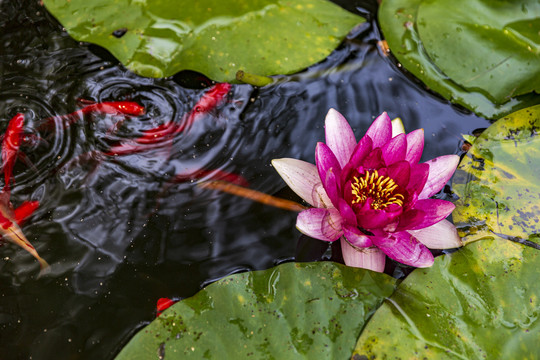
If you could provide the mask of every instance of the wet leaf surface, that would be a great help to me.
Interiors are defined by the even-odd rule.
[[[540,92],[540,32],[540,2],[536,0],[500,1],[496,2],[488,0],[441,0],[437,1],[423,1],[419,7],[416,21],[419,35],[426,52],[440,70],[458,84],[470,91],[479,91],[498,104],[502,104],[512,97],[529,93],[533,91]]]
[[[421,80],[426,86],[449,100],[488,118],[497,118],[523,108],[540,103],[540,96],[530,91],[539,89],[538,76],[540,69],[538,58],[538,34],[531,30],[537,27],[537,20],[531,19],[538,10],[538,1],[500,2],[500,7],[494,7],[492,2],[477,1],[441,2],[422,0],[384,0],[379,10],[379,22],[383,33],[393,54],[405,69]],[[523,9],[530,9],[531,14],[527,14]],[[477,18],[476,13],[484,14]],[[445,20],[441,21],[441,15]]]
[[[453,182],[453,187],[459,198],[456,204],[457,207],[453,214],[454,221],[462,232],[462,236],[467,235],[467,242],[484,237],[498,235],[514,239],[527,239],[532,235],[540,233],[539,217],[540,213],[540,153],[540,105],[521,110],[497,121],[478,137],[456,171]],[[530,240],[537,242],[536,237],[531,237]]]
[[[426,269],[416,269],[405,279],[370,319],[358,341],[352,359],[535,359],[538,351],[538,339],[540,335],[540,322],[538,316],[540,309],[540,289],[537,285],[537,280],[540,275],[540,252],[524,245],[498,238],[491,240],[483,240],[472,243],[454,253],[436,258],[433,267]]]
[[[240,1],[224,2],[219,0],[146,2],[122,0],[113,2],[105,0],[92,1],[76,0],[66,2],[62,0],[44,0],[46,6],[76,40],[94,43],[106,48],[129,69],[140,75],[152,77],[168,77],[182,70],[198,71],[216,81],[234,81],[237,71],[241,70],[258,75],[273,75],[294,73],[324,59],[336,48],[351,29],[365,20],[326,0],[297,0],[284,2],[275,0]]]
[[[194,296],[175,304],[135,336],[116,359],[150,359],[160,353],[166,358],[216,358],[303,359],[345,359],[349,357],[355,342],[365,322],[384,299],[394,291],[396,280],[386,275],[329,262],[311,263],[287,263],[268,270],[237,274],[223,279],[207,287]]]

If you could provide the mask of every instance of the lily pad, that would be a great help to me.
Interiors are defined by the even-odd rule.
[[[120,0],[116,1],[104,0],[44,0],[44,4],[76,40],[94,43],[105,47],[129,69],[143,76],[156,77],[168,77],[182,70],[199,71],[214,80],[222,82],[234,81],[238,70],[260,75],[270,75],[294,73],[326,58],[339,44],[350,30],[365,20],[326,0],[240,0],[232,1],[210,0],[199,1],[181,0],[142,1]]]
[[[524,62],[511,59],[518,67],[507,68],[509,59],[503,62],[507,53],[506,43],[522,37],[529,40],[517,44],[537,44],[535,35],[530,33],[538,20],[527,21],[530,17],[523,13],[522,22],[516,20],[510,37],[504,32],[510,28],[498,30],[496,22],[486,15],[481,17],[482,22],[476,22],[474,18],[460,17],[461,12],[459,4],[467,3],[462,7],[487,8],[486,13],[497,14],[499,18],[504,18],[505,9],[492,7],[495,2],[484,3],[480,0],[461,1],[457,3],[445,0],[443,9],[438,1],[422,0],[384,0],[380,6],[378,18],[384,36],[392,53],[403,66],[407,70],[422,81],[426,86],[452,102],[459,104],[487,118],[498,118],[517,110],[540,103],[540,95],[531,91],[538,88],[538,73],[540,69],[538,58],[538,47],[532,48],[532,54],[520,56]],[[485,25],[501,39],[495,41],[487,37]],[[440,67],[446,68],[452,62],[451,72],[447,74]],[[478,87],[477,81],[486,80],[485,88]],[[505,69],[504,75],[495,76],[496,72]],[[513,2],[501,1],[513,9]],[[528,72],[529,78],[523,82],[524,72]],[[520,50],[529,51],[527,47],[520,46]],[[451,21],[446,25],[448,16]],[[433,27],[434,34],[429,33]],[[531,57],[534,60],[527,63]],[[485,71],[491,67],[492,71]],[[463,29],[460,33],[457,28]]]
[[[423,1],[419,7],[416,22],[419,35],[425,49],[429,56],[443,73],[460,85],[470,91],[478,91],[484,94],[497,104],[505,103],[509,98],[535,91],[540,94],[540,1],[536,0],[438,0],[436,1]]]
[[[472,243],[454,253],[436,258],[432,268],[414,270],[398,287],[395,292],[376,312],[369,321],[359,339],[351,359],[536,359],[538,354],[538,340],[540,336],[540,288],[537,284],[540,273],[540,251],[517,243],[498,238],[493,240],[484,240]]]
[[[537,241],[537,236],[531,236],[540,233],[540,106],[535,106],[514,113],[497,121],[479,136],[458,167],[453,180],[453,188],[459,197],[453,216],[454,221],[463,236],[467,235],[466,241],[471,241],[488,236],[499,235],[507,238]]]
[[[349,357],[365,322],[385,298],[395,290],[395,280],[387,275],[327,262],[312,263],[287,263],[269,270],[235,274],[210,285],[192,297],[175,304],[137,334],[119,354],[117,360],[151,359],[160,356],[167,359],[188,358],[255,359],[345,359]]]

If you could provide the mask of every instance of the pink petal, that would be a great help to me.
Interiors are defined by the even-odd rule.
[[[334,109],[330,109],[325,120],[325,127],[326,143],[338,160],[342,169],[346,165],[350,158],[357,143],[353,132],[348,122],[339,112]]]
[[[407,226],[400,222],[399,228],[405,230],[413,230],[422,229],[429,226],[433,225],[444,219],[454,210],[455,206],[452,202],[444,200],[436,199],[421,199],[416,202],[414,209],[424,213],[423,218],[415,223],[412,223]]]
[[[326,173],[328,169],[333,168],[336,175],[341,173],[341,166],[335,155],[332,151],[326,144],[319,142],[316,147],[315,156],[316,164],[319,174],[320,179],[326,179]]]
[[[371,209],[369,199],[368,197],[368,201],[364,205],[360,211],[357,211],[357,218],[358,226],[368,230],[382,228],[393,221],[401,215],[401,207],[398,211],[392,212],[388,212],[384,210],[379,210]]]
[[[425,214],[423,211],[415,209],[411,209],[403,212],[399,219],[399,224],[395,231],[400,231],[407,230],[419,224],[424,220]]]
[[[400,161],[389,166],[387,170],[387,176],[394,180],[395,183],[404,188],[406,188],[410,180],[410,164],[406,161]]]
[[[339,207],[338,207],[340,214],[342,217],[344,222],[352,226],[357,226],[356,214],[355,214],[353,210],[349,205],[344,199],[339,199]]]
[[[336,240],[344,234],[341,225],[342,219],[338,211],[334,209],[310,208],[299,213],[296,224],[297,229],[304,234],[313,238],[325,241],[329,241],[331,242]]]
[[[404,232],[389,233],[386,237],[372,236],[371,239],[374,245],[384,252],[389,257],[401,263],[412,266],[419,267],[429,267],[433,264],[434,260],[433,256],[427,248],[410,234],[404,231]]]
[[[399,134],[381,147],[382,153],[383,158],[387,166],[400,161],[404,161],[407,148],[407,144],[406,139],[404,134]]]
[[[455,155],[444,155],[446,156],[441,156],[426,162],[430,167],[428,178],[425,186],[419,196],[420,199],[425,199],[430,197],[439,192],[450,179],[455,171],[459,162],[459,156]]]
[[[418,230],[408,230],[408,232],[416,238],[416,239],[429,248],[434,249],[447,249],[461,247],[463,244],[460,237],[458,235],[456,227],[449,220],[443,220],[428,227]]]
[[[370,137],[364,136],[355,147],[349,161],[342,170],[342,182],[345,182],[345,178],[349,178],[351,170],[358,168],[363,161],[366,157],[372,150],[372,141]]]
[[[351,226],[344,223],[342,227],[343,229],[343,235],[348,242],[352,245],[358,248],[365,248],[373,246],[372,242],[369,237],[359,230],[359,228],[355,226]]]
[[[377,248],[374,247],[362,249],[361,251],[354,248],[349,244],[342,237],[341,242],[342,253],[344,261],[347,266],[369,269],[378,272],[383,272],[384,270],[386,257],[384,253]]]
[[[365,169],[378,169],[382,167],[385,167],[385,163],[383,158],[382,155],[382,150],[379,148],[375,148],[364,160],[361,164]]]
[[[377,117],[367,131],[366,134],[368,136],[373,140],[373,148],[382,147],[386,143],[392,138],[392,127],[391,120],[385,111],[379,116]]]
[[[331,201],[328,197],[322,185],[317,169],[315,165],[301,160],[289,158],[273,159],[272,164],[276,170],[291,189],[303,199],[311,205],[317,207],[331,207],[332,205]]]
[[[415,164],[411,165],[410,170],[410,178],[409,182],[407,186],[407,190],[410,193],[414,193],[419,194],[424,187],[429,175],[429,165],[424,163],[422,164]]]
[[[337,159],[334,154],[326,144],[318,142],[315,155],[316,163],[320,178],[323,186],[334,207],[337,207],[339,196],[340,185],[339,181],[341,173],[341,168]]]
[[[330,167],[326,172],[326,176],[323,180],[323,186],[325,191],[332,203],[332,204],[337,209],[339,205],[340,195],[339,197],[340,191],[340,187],[339,180],[333,167]]]
[[[406,153],[405,159],[412,164],[418,163],[422,155],[423,150],[424,146],[424,129],[418,129],[413,131],[406,135],[407,148]]]

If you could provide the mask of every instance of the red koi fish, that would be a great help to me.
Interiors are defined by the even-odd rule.
[[[161,298],[159,299],[158,299],[156,308],[157,312],[157,315],[155,316],[160,316],[162,312],[177,302],[179,301],[167,298]]]
[[[8,193],[2,192],[0,195],[0,234],[3,239],[11,242],[19,246],[28,252],[38,260],[41,270],[41,275],[50,267],[44,259],[40,257],[36,250],[24,235],[20,227],[24,220],[30,216],[39,206],[39,201],[29,201],[23,202],[19,207],[15,209],[11,206]]]
[[[192,111],[188,115],[186,121],[183,122],[183,127],[181,126],[178,131],[179,132],[183,131],[185,127],[186,128],[190,127],[194,122],[201,114],[205,114],[209,112],[221,104],[226,96],[230,90],[232,86],[228,83],[218,83],[208,90],[201,98],[194,107]]]
[[[123,115],[140,116],[145,114],[145,108],[137,103],[129,101],[116,101],[96,103],[86,100],[80,100],[81,103],[86,104],[91,103],[81,109],[69,114],[57,116],[45,119],[43,124],[40,126],[39,130],[50,127],[54,124],[57,119],[63,119],[67,120],[67,126],[68,126],[74,123],[82,116],[86,114],[95,113],[115,115]]]
[[[109,156],[131,154],[141,152],[149,149],[148,145],[156,144],[167,145],[172,142],[174,135],[190,128],[195,121],[201,116],[209,112],[221,104],[231,88],[231,84],[227,83],[218,83],[208,90],[201,98],[194,107],[192,111],[184,117],[180,123],[170,121],[155,128],[145,131],[143,136],[126,143],[120,145],[114,146],[105,154]]]
[[[5,179],[4,192],[9,194],[10,188],[11,177],[21,143],[24,123],[24,114],[18,113],[12,118],[8,124],[8,126],[2,142],[1,154]]]
[[[23,154],[18,152],[21,144],[24,124],[24,114],[19,113],[9,121],[6,132],[3,137],[1,152],[5,181],[4,189],[0,194],[0,235],[4,239],[18,245],[27,251],[39,261],[42,272],[49,266],[45,260],[41,258],[33,246],[26,238],[22,232],[19,225],[39,207],[39,202],[35,201],[25,202],[15,209],[11,206],[10,199],[10,186],[13,170],[17,156]]]

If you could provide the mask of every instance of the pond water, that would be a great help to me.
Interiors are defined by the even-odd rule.
[[[51,15],[36,1],[0,1],[0,130],[4,132],[8,122],[17,112],[25,113],[27,133],[41,136],[44,141],[29,141],[22,147],[34,166],[16,162],[11,201],[16,205],[26,200],[40,200],[40,207],[23,227],[23,232],[52,267],[48,275],[38,278],[39,267],[34,258],[18,247],[7,243],[0,247],[0,347],[2,359],[112,359],[136,331],[155,318],[157,298],[187,298],[209,283],[236,272],[268,268],[286,261],[328,258],[325,244],[301,238],[294,226],[296,214],[197,186],[197,181],[169,182],[176,173],[192,174],[200,169],[225,171],[242,175],[254,189],[296,200],[270,165],[272,158],[293,157],[313,162],[315,145],[324,139],[323,118],[330,107],[336,108],[350,121],[358,138],[381,111],[403,118],[406,129],[424,128],[426,136],[425,160],[445,154],[459,153],[461,134],[471,134],[475,129],[488,127],[489,122],[454,106],[422,87],[376,46],[381,37],[375,20],[376,2],[348,3],[347,8],[370,18],[324,61],[301,73],[281,78],[277,84],[260,89],[247,85],[233,85],[224,104],[197,120],[190,130],[176,136],[170,157],[158,149],[116,157],[103,155],[113,142],[140,136],[142,132],[173,119],[178,121],[193,108],[210,82],[198,74],[184,73],[165,79],[144,79],[124,69],[110,54],[96,46],[73,41]],[[82,114],[69,126],[57,119],[51,128],[42,129],[43,119],[77,111],[80,98],[96,102],[133,100],[146,107],[145,115],[129,117],[99,113]]]

